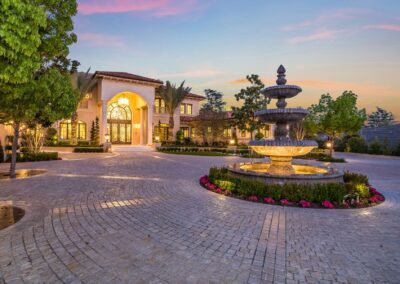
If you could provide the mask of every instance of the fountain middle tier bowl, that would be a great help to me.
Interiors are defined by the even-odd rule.
[[[287,108],[283,109],[266,109],[258,111],[255,112],[255,116],[256,116],[263,122],[267,123],[286,122],[294,122],[299,121],[305,118],[309,113],[309,111],[305,109],[301,108]]]
[[[299,86],[293,85],[276,85],[269,87],[265,88],[262,92],[266,97],[270,98],[277,99],[281,97],[287,98],[291,98],[295,96],[299,93],[303,91],[302,90]]]
[[[319,145],[315,141],[309,140],[300,140],[302,141],[294,140],[274,140],[262,139],[260,140],[252,140],[249,144],[250,148],[259,154],[268,156],[292,157],[305,155],[312,151],[315,148]]]

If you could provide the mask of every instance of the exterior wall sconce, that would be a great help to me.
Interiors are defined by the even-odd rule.
[[[235,140],[234,139],[230,139],[229,143],[230,145],[234,145],[235,144]]]
[[[329,150],[332,146],[332,143],[328,141],[326,144],[326,146]]]
[[[158,143],[160,141],[160,137],[159,136],[155,136],[155,141]]]
[[[106,143],[109,143],[110,138],[110,134],[108,133],[105,134]]]

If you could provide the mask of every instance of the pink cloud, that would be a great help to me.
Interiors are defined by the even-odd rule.
[[[337,20],[342,19],[352,19],[365,14],[369,13],[369,11],[365,9],[355,8],[347,8],[343,9],[338,9],[324,12],[312,19],[308,20],[295,24],[286,26],[281,29],[287,31],[293,31],[301,29],[308,27],[312,27],[316,26]]]
[[[198,0],[187,0],[183,1],[173,0],[80,0],[78,7],[79,12],[85,15],[105,13],[118,13],[141,12],[146,12],[156,16],[169,16],[183,14],[196,10],[198,5]]]
[[[308,42],[318,41],[336,38],[337,34],[344,32],[343,31],[337,30],[320,30],[322,31],[317,31],[307,35],[291,37],[288,41],[289,43],[296,44]]]
[[[377,29],[389,31],[400,31],[400,25],[392,24],[376,24],[374,25],[367,25],[363,27],[366,29]]]
[[[83,33],[78,33],[78,42],[83,42],[91,46],[99,46],[118,47],[122,47],[126,46],[124,41],[121,37],[107,34],[99,33],[95,33],[85,32]]]

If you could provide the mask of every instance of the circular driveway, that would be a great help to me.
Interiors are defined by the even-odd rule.
[[[116,155],[102,154],[69,154],[68,160],[19,164],[17,168],[32,168],[48,170],[45,175],[25,179],[0,181],[0,205],[11,204],[24,208],[27,214],[19,223],[0,231],[0,282],[51,283],[57,282],[74,283],[297,283],[301,282],[320,283],[400,283],[400,158],[350,154],[336,154],[346,158],[349,163],[333,165],[338,168],[368,174],[371,183],[387,197],[386,203],[373,208],[345,210],[330,210],[291,208],[252,203],[223,196],[204,190],[198,183],[198,178],[208,172],[209,167],[242,161],[236,157],[206,157],[174,155],[151,152],[129,152]],[[6,171],[7,165],[1,164],[0,169]]]

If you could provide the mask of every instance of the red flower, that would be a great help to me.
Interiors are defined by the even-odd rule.
[[[217,188],[215,191],[216,193],[221,194],[222,193],[222,189],[221,188]]]
[[[322,206],[325,208],[332,209],[333,207],[333,205],[330,201],[326,200],[322,202]]]
[[[58,157],[57,160],[62,160],[62,158],[60,157]]]
[[[206,176],[204,176],[200,178],[200,182],[203,186],[204,185],[209,182],[208,177],[209,176],[204,175]]]
[[[285,206],[290,204],[290,202],[286,199],[281,199],[280,202],[281,205]]]
[[[266,203],[271,204],[275,204],[275,200],[273,198],[269,197],[266,197],[262,200]]]
[[[258,201],[258,197],[256,196],[250,196],[249,195],[248,200],[251,201],[257,202]]]
[[[311,206],[311,202],[305,200],[301,200],[299,203],[300,206],[304,208],[312,207]]]
[[[209,190],[215,190],[217,187],[214,185],[213,184],[209,184],[208,187]]]

